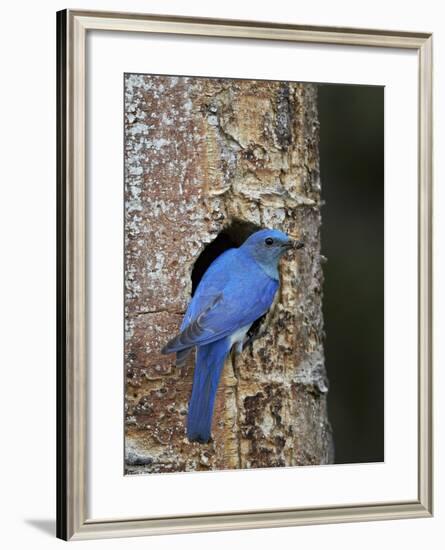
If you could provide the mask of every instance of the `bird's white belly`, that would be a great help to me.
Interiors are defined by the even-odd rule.
[[[232,334],[230,338],[230,348],[234,345],[238,346],[237,347],[237,351],[241,351],[243,342],[246,335],[251,326],[251,324],[249,324],[243,327],[242,327]]]

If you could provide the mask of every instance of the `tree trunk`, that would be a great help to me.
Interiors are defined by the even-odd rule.
[[[322,277],[320,247],[320,190],[316,85],[281,82],[156,76],[128,74],[125,78],[125,349],[126,386],[125,473],[139,473],[325,464],[333,461],[331,429],[327,417],[327,383],[323,352]],[[305,248],[280,260],[281,285],[273,307],[264,320],[255,340],[239,356],[227,358],[217,397],[210,444],[189,443],[185,434],[187,406],[191,391],[194,356],[183,369],[176,368],[174,355],[161,356],[161,347],[177,332],[192,291],[191,273],[200,254],[222,232],[239,245],[251,227],[277,228],[305,241]]]

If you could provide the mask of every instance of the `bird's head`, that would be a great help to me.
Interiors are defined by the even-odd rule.
[[[252,234],[241,246],[247,253],[262,265],[277,266],[279,260],[284,253],[290,250],[296,250],[301,248],[305,245],[302,241],[292,239],[287,235],[281,231],[269,229],[262,229]]]

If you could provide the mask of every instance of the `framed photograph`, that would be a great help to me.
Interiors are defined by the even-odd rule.
[[[432,246],[432,37],[429,33],[311,27],[275,23],[65,10],[57,14],[58,56],[58,537],[67,540],[431,516],[432,512]]]

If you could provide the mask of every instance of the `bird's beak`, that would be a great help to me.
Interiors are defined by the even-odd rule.
[[[289,241],[282,245],[284,247],[289,250],[293,249],[296,250],[300,249],[304,247],[304,243],[302,241],[298,240],[289,239]]]

